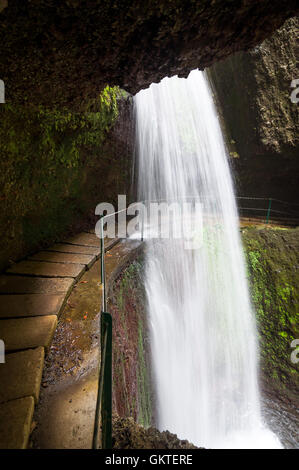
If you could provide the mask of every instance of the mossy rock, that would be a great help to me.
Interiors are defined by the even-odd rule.
[[[132,417],[142,426],[147,427],[153,422],[152,405],[153,400],[150,376],[150,367],[148,329],[146,314],[146,298],[142,279],[143,275],[143,255],[139,254],[132,259],[129,264],[122,272],[111,288],[110,303],[110,309],[114,320],[113,363],[113,402],[115,411],[122,417]]]
[[[299,229],[292,229],[284,230],[247,228],[242,230],[242,237],[246,255],[252,300],[256,314],[260,347],[260,366],[262,374],[263,384],[267,389],[283,397],[294,398],[298,392],[299,384],[298,364],[294,364],[291,360],[291,354],[294,349],[290,346],[293,339],[299,338],[299,327],[298,323],[299,299],[298,286],[299,282]]]
[[[94,212],[96,205],[103,201],[114,202],[118,194],[127,194],[130,181],[130,172],[132,152],[129,143],[131,122],[128,118],[131,112],[131,103],[118,88],[106,87],[96,100],[91,101],[87,112],[71,112],[65,109],[51,109],[40,106],[26,106],[6,104],[0,106],[0,156],[1,160],[0,187],[1,214],[0,219],[2,245],[0,251],[0,270],[6,267],[10,261],[16,261],[27,254],[46,246],[70,232],[82,229],[88,221],[95,223]]]

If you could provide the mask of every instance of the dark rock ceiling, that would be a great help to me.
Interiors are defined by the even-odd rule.
[[[280,27],[287,18],[296,14],[296,0],[209,0],[144,0],[140,1],[122,0],[117,1],[95,0],[0,0],[0,77],[6,84],[6,102],[40,104],[48,106],[65,106],[75,109],[83,109],[90,100],[96,97],[106,84],[118,85],[133,94],[166,76],[176,75],[187,76],[190,70],[197,68],[203,69],[239,50],[246,50],[255,46]]]

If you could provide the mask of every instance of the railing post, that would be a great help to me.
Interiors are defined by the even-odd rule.
[[[105,254],[104,239],[104,232],[103,228],[104,224],[104,216],[102,216],[101,221],[101,271],[101,275],[102,295],[102,311],[106,311],[106,291],[105,272],[105,262],[104,258]]]
[[[268,210],[267,211],[266,224],[268,224],[270,217],[271,208],[272,202],[272,198],[269,198]]]
[[[103,388],[101,412],[102,430],[102,449],[112,449],[112,317],[109,313],[103,312],[101,314],[101,353],[102,357],[105,357],[103,375]],[[104,338],[106,334],[106,340],[104,345]],[[106,346],[106,350],[104,352],[104,346]]]
[[[101,311],[100,321],[101,335],[100,345],[101,349],[101,355],[99,376],[97,397],[95,414],[95,418],[92,449],[98,449],[98,441],[100,414],[101,416],[101,425],[102,429],[101,436],[101,448],[106,449],[111,449],[112,445],[112,318],[110,314]]]
[[[142,219],[141,234],[141,241],[145,240],[144,239],[144,219],[145,213],[144,215],[145,209],[144,211],[144,206],[143,204],[142,213]]]

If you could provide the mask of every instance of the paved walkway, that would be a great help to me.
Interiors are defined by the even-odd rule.
[[[35,254],[9,268],[6,273],[0,276],[0,338],[5,342],[5,364],[0,364],[0,448],[26,448],[31,430],[32,420],[35,405],[38,401],[45,354],[49,349],[56,327],[58,318],[73,287],[87,269],[91,267],[100,256],[100,241],[94,233],[84,232],[50,248]],[[106,240],[105,247],[105,252],[116,244],[118,240]]]
[[[59,321],[44,368],[39,402],[36,407],[33,419],[35,427],[30,437],[30,447],[41,449],[91,449],[94,428],[95,410],[98,387],[99,361],[100,317],[99,312],[101,304],[102,292],[99,288],[100,284],[100,259],[90,269],[86,271],[69,297],[66,305],[60,317]],[[109,312],[109,288],[125,267],[137,256],[142,245],[139,241],[125,239],[112,248],[105,254],[105,264],[108,304]]]

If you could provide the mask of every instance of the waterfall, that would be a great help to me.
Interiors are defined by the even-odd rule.
[[[250,302],[239,230],[237,209],[226,151],[211,92],[204,73],[194,70],[186,80],[176,77],[164,79],[137,94],[134,99],[136,126],[138,200],[162,200],[172,201],[200,200],[202,221],[199,246],[189,250],[180,239],[151,239],[149,234],[146,242],[145,285],[147,296],[153,376],[156,398],[156,424],[160,430],[168,430],[197,445],[209,448],[237,448],[280,447],[279,439],[263,425],[257,379],[258,353],[254,315]],[[175,221],[179,224],[179,214],[175,213]]]

